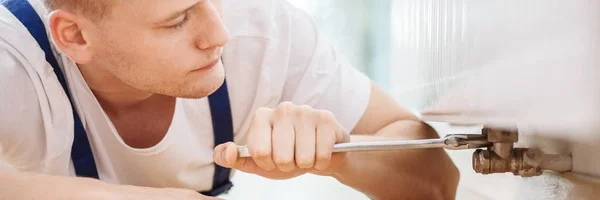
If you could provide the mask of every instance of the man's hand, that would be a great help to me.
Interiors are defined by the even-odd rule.
[[[334,174],[337,164],[342,162],[344,154],[338,153],[332,155],[334,144],[348,142],[350,138],[348,133],[337,121],[332,113],[327,111],[314,109],[308,106],[300,106],[287,102],[283,102],[276,109],[262,108],[257,111],[249,128],[247,147],[252,157],[246,158],[238,158],[237,144],[231,143],[221,144],[215,148],[213,157],[216,163],[224,167],[233,168],[250,173],[273,179],[289,179],[306,173],[327,174]]]

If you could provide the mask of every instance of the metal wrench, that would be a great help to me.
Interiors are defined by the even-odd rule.
[[[333,152],[345,152],[368,151],[381,151],[392,150],[413,149],[436,148],[444,148],[450,150],[456,150],[473,149],[492,146],[492,145],[483,134],[454,134],[452,135],[448,135],[443,138],[437,139],[409,140],[380,141],[360,142],[354,142],[335,144]],[[247,147],[243,146],[237,148],[239,157],[252,157]]]

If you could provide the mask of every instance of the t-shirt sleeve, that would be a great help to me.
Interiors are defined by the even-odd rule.
[[[294,8],[288,8],[291,16],[291,27],[295,28],[292,34],[290,66],[287,72],[285,84],[282,97],[283,101],[290,101],[296,104],[313,106],[313,108],[320,109],[329,110],[335,115],[337,119],[348,131],[352,131],[365,112],[370,99],[371,80],[349,63],[348,59],[337,50],[335,46],[326,41],[323,37],[319,35],[315,23],[306,13]]]
[[[43,128],[43,121],[40,112],[40,107],[36,93],[32,82],[23,66],[14,55],[4,48],[0,42],[0,170],[27,170],[34,165],[39,164],[39,160],[44,157],[42,149],[44,149],[45,145],[39,136]]]

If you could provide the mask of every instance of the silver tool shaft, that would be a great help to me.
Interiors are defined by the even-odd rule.
[[[486,141],[484,136],[480,135],[449,135],[440,139],[407,140],[381,141],[355,142],[335,144],[333,152],[345,152],[368,151],[383,151],[392,150],[413,149],[436,148],[444,148],[450,150],[457,150],[478,148],[490,146],[490,142]],[[238,152],[240,157],[251,157],[249,150],[245,147],[238,147]]]
[[[381,141],[359,142],[355,142],[338,144],[334,146],[333,152],[342,152],[365,151],[373,151],[394,150],[411,149],[434,148],[443,148],[447,146],[445,143],[446,139],[426,139],[424,140],[408,140],[386,141]]]

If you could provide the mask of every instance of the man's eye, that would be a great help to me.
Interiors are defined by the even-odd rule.
[[[185,25],[189,18],[187,14],[186,14],[182,20],[180,20],[182,21],[178,23],[169,27],[169,28],[176,29],[183,27]]]

